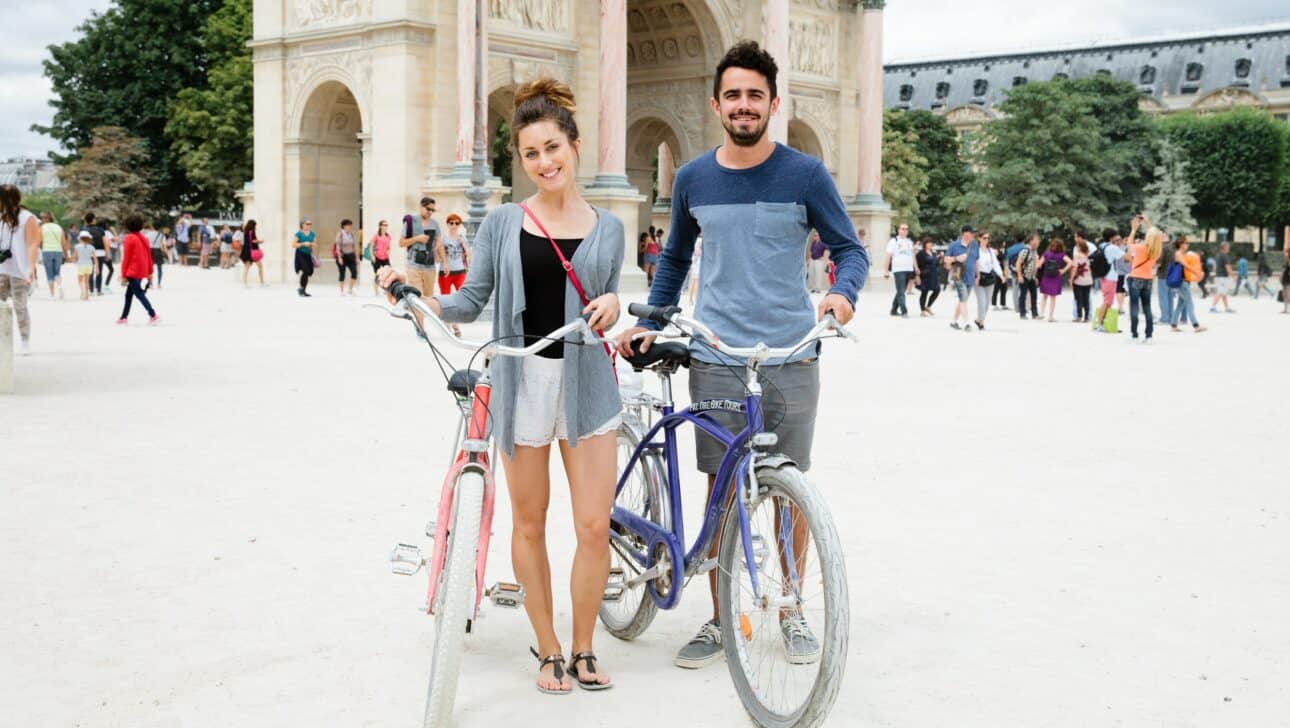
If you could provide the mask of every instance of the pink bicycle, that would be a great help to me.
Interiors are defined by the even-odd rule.
[[[497,606],[518,609],[524,602],[525,592],[520,584],[500,581],[485,589],[485,571],[494,507],[495,485],[491,464],[497,454],[491,428],[489,362],[497,356],[528,357],[569,336],[581,334],[573,343],[601,343],[582,318],[568,324],[522,348],[501,345],[496,340],[482,343],[461,340],[421,299],[418,289],[396,282],[389,291],[397,302],[392,306],[369,304],[395,317],[411,321],[429,345],[431,338],[412,310],[436,327],[436,337],[471,352],[484,361],[481,371],[469,367],[448,374],[448,386],[461,413],[451,463],[443,483],[435,520],[428,523],[424,533],[434,541],[428,560],[417,545],[400,543],[394,546],[389,560],[394,574],[413,576],[424,566],[429,574],[425,609],[435,619],[435,638],[423,727],[434,728],[450,725],[465,637],[471,631],[484,596]],[[444,374],[442,354],[430,344]]]

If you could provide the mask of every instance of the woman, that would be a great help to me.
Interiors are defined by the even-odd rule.
[[[244,287],[248,286],[248,277],[251,265],[255,265],[258,273],[259,281],[261,288],[266,286],[263,269],[263,255],[261,247],[263,241],[257,236],[257,224],[255,220],[247,220],[243,226],[242,233],[242,247],[239,252],[239,256],[244,265],[243,281]]]
[[[160,291],[163,274],[162,265],[164,261],[164,235],[155,229],[150,222],[144,222],[141,233],[149,245],[149,255],[153,263],[152,271],[148,277],[148,286],[143,290],[150,290],[154,284]]]
[[[829,288],[828,280],[829,252],[827,247],[822,241],[817,231],[812,231],[808,238],[808,288],[810,293],[823,293]]]
[[[1048,322],[1055,322],[1054,316],[1057,297],[1061,294],[1063,277],[1072,266],[1072,261],[1065,253],[1064,243],[1059,239],[1053,238],[1050,243],[1040,262],[1039,288],[1042,297],[1040,307],[1041,313],[1046,307]]]
[[[492,365],[494,427],[507,477],[513,516],[512,559],[516,576],[528,593],[524,605],[537,638],[539,661],[538,690],[562,695],[572,689],[564,671],[586,689],[602,689],[612,685],[592,652],[593,630],[609,569],[608,532],[617,468],[615,432],[621,416],[612,363],[602,346],[556,345],[524,360],[500,357]],[[540,79],[517,90],[510,137],[526,173],[538,191],[526,201],[532,217],[519,205],[508,203],[488,213],[474,241],[476,260],[461,291],[427,302],[445,321],[473,322],[495,291],[492,335],[513,344],[524,334],[539,336],[589,313],[592,329],[611,327],[619,314],[617,287],[625,243],[622,222],[607,211],[590,207],[581,197],[576,183],[580,145],[571,90],[559,81]],[[548,472],[552,440],[558,442],[569,478],[577,547],[572,569],[573,655],[566,664],[552,621],[552,598],[545,532],[550,486]],[[552,245],[568,259],[591,301],[584,306]],[[389,268],[382,270],[382,286],[403,280],[405,275]],[[533,218],[538,219],[555,240],[548,239]]]
[[[924,236],[920,242],[921,248],[915,256],[918,273],[918,285],[920,292],[920,316],[929,317],[934,315],[931,308],[940,293],[941,289],[938,272],[939,262],[933,250],[933,239],[929,236]]]
[[[1174,293],[1176,297],[1171,308],[1172,314],[1169,322],[1174,333],[1180,331],[1178,323],[1185,318],[1189,320],[1195,333],[1205,332],[1207,328],[1199,324],[1190,287],[1192,282],[1199,281],[1202,265],[1199,255],[1189,251],[1189,242],[1186,236],[1180,235],[1175,243],[1173,262],[1181,266],[1182,270],[1183,280]]]
[[[19,354],[26,355],[30,353],[30,336],[29,291],[36,278],[36,262],[40,258],[41,232],[37,217],[21,206],[21,193],[15,185],[5,184],[0,186],[0,258],[4,259],[0,264],[0,302],[7,301],[12,297],[20,336]],[[0,325],[9,326],[7,319]]]
[[[63,292],[61,278],[61,268],[66,257],[69,253],[68,238],[62,227],[55,222],[51,213],[46,211],[40,214],[41,248],[41,260],[44,267],[51,297],[63,298]]]
[[[447,295],[456,290],[460,290],[466,279],[469,265],[470,253],[464,230],[463,219],[454,212],[445,219],[449,230],[439,242],[441,259],[438,281],[440,295]]]
[[[701,235],[696,238],[694,250],[692,256],[691,267],[689,273],[688,297],[691,310],[696,305],[700,281],[702,250],[702,237]]]
[[[101,296],[105,293],[111,294],[110,284],[115,271],[114,259],[119,246],[118,237],[113,227],[109,226],[103,229],[103,254],[99,259],[99,270],[95,275],[102,278],[98,292]],[[105,268],[107,272],[106,276],[102,276]]]
[[[991,244],[989,234],[983,234],[979,243],[974,290],[977,301],[978,316],[975,320],[975,324],[978,330],[984,330],[985,319],[990,308],[991,296],[996,284],[1004,275],[997,250]]]
[[[374,293],[379,294],[379,286],[376,276],[382,268],[390,265],[389,252],[392,240],[387,220],[380,220],[378,226],[378,230],[372,237],[370,242],[372,253],[372,263],[374,275],[373,281]]]
[[[1140,224],[1146,224],[1148,228],[1144,242],[1129,242],[1128,256],[1131,261],[1127,284],[1130,302],[1131,335],[1134,341],[1138,341],[1138,323],[1140,306],[1145,316],[1145,342],[1150,342],[1153,334],[1153,315],[1151,305],[1151,290],[1165,235],[1162,231],[1151,225],[1145,215],[1139,214],[1132,220],[1129,241],[1135,241]]]
[[[299,280],[298,297],[311,297],[307,290],[309,278],[314,272],[313,244],[316,236],[309,219],[303,219],[300,225],[300,229],[294,234],[292,245],[295,251],[293,265],[295,272],[299,274]]]
[[[646,241],[645,260],[645,270],[647,277],[647,282],[652,285],[660,255],[661,249],[659,241],[659,232],[651,232]]]
[[[638,237],[637,252],[637,265],[643,272],[646,270],[645,263],[645,252],[647,247],[650,234],[646,232],[641,232]]]
[[[334,251],[339,273],[339,291],[342,296],[346,295],[345,283],[347,270],[350,276],[348,295],[353,296],[357,280],[357,249],[355,237],[352,231],[352,219],[343,219],[340,223],[340,229],[337,234],[334,243]]]
[[[128,215],[124,222],[127,233],[122,243],[122,277],[126,283],[126,289],[122,313],[116,324],[127,325],[133,299],[137,297],[149,316],[149,325],[155,325],[160,321],[145,293],[142,282],[149,279],[153,271],[153,264],[149,242],[141,232],[143,228],[143,219],[138,215]]]
[[[1071,281],[1076,301],[1076,314],[1073,321],[1077,323],[1087,323],[1091,322],[1090,309],[1090,299],[1093,280],[1091,271],[1089,247],[1088,243],[1081,239],[1076,244],[1074,251]]]

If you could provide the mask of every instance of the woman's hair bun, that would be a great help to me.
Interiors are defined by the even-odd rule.
[[[573,91],[564,83],[551,77],[543,76],[522,85],[517,90],[515,96],[515,105],[517,109],[526,102],[533,99],[540,99],[544,98],[570,114],[574,114],[576,109]]]

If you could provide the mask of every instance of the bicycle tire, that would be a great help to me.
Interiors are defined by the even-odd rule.
[[[464,470],[458,477],[455,489],[452,526],[448,534],[448,545],[439,589],[443,590],[436,619],[436,629],[423,728],[444,728],[452,723],[452,713],[467,627],[474,608],[476,584],[476,556],[485,484],[483,474],[475,470]]]
[[[643,502],[634,502],[635,492],[631,481],[620,491],[614,505],[626,508],[666,528],[667,518],[666,496],[660,485],[659,476],[665,472],[661,459],[655,452],[644,453],[635,463],[633,479],[642,488],[646,490]],[[610,634],[624,641],[630,641],[643,634],[657,615],[657,606],[649,594],[645,584],[640,584],[623,595],[629,606],[619,609],[618,603],[602,602],[599,611],[600,620]],[[640,440],[640,434],[625,420],[618,428],[617,443],[619,455],[629,457]],[[610,566],[620,566],[630,575],[624,558],[610,543]],[[620,469],[625,463],[624,459],[620,464]]]
[[[837,530],[825,502],[815,488],[795,466],[784,466],[779,468],[761,467],[756,471],[760,488],[758,500],[749,505],[750,522],[758,507],[772,496],[789,500],[802,514],[818,553],[820,591],[825,607],[823,634],[819,637],[821,649],[817,671],[809,693],[798,708],[780,712],[767,705],[763,694],[750,679],[744,646],[741,617],[747,613],[736,613],[733,592],[740,572],[746,572],[739,520],[733,506],[725,518],[718,561],[718,602],[723,644],[728,668],[741,702],[754,722],[764,728],[813,728],[823,723],[837,697],[845,670],[849,637],[849,602],[844,559]],[[788,671],[799,669],[801,665],[790,665]],[[777,632],[772,639],[781,639]]]

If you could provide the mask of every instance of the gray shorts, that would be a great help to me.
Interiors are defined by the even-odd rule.
[[[783,365],[767,366],[761,370],[763,420],[767,431],[778,435],[778,443],[769,450],[781,453],[795,461],[803,472],[809,470],[820,388],[818,359]],[[740,367],[732,367],[740,376],[723,366],[692,360],[689,377],[689,390],[692,403],[707,399],[733,399],[742,402],[745,395],[742,376],[746,372]],[[716,475],[725,452],[724,447],[715,439],[696,428],[696,450],[699,471]],[[746,421],[741,413],[710,412],[718,423],[735,433],[742,429]]]
[[[966,302],[969,297],[969,288],[965,282],[961,280],[953,281],[953,286],[957,297],[960,302]]]

